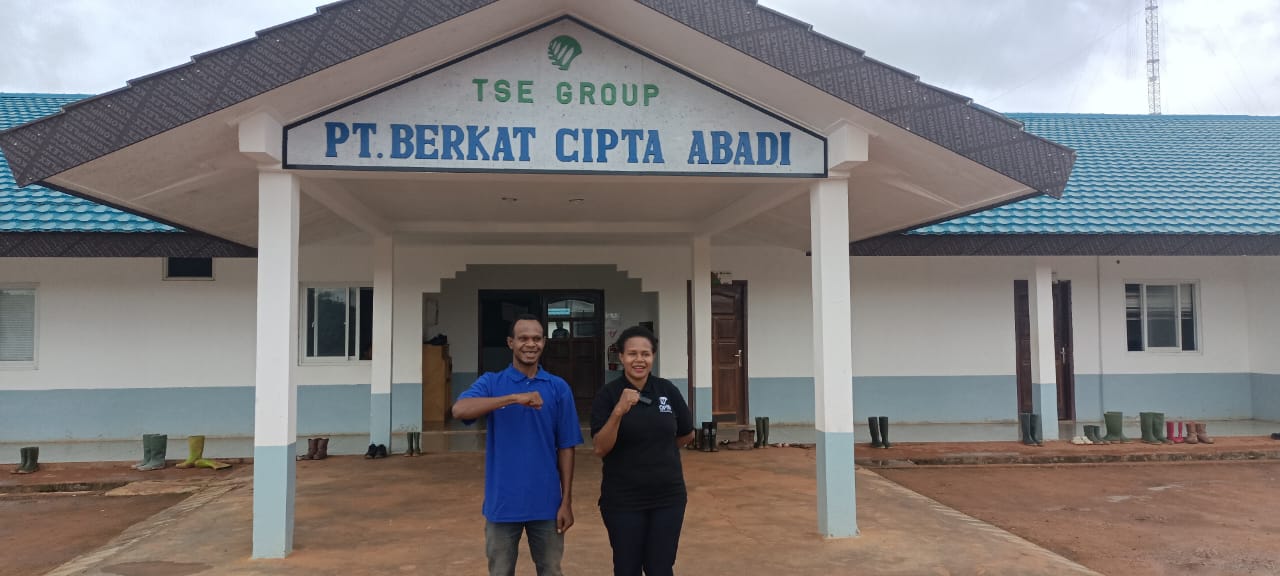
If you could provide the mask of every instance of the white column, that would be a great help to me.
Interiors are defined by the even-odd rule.
[[[814,351],[815,398],[816,404],[818,508],[819,531],[824,537],[837,538],[857,535],[854,465],[854,432],[852,386],[852,349],[849,208],[848,180],[828,179],[813,184],[810,191]]]
[[[1028,287],[1031,346],[1031,369],[1033,412],[1040,415],[1040,432],[1043,440],[1056,440],[1058,435],[1057,380],[1056,353],[1053,305],[1053,276],[1051,267],[1042,263],[1036,263]]]
[[[694,384],[695,398],[695,426],[700,426],[701,422],[712,420],[712,389],[713,371],[711,323],[712,319],[711,304],[711,236],[701,235],[692,238],[692,281],[691,285],[692,343],[691,349],[693,354],[692,364],[694,372],[691,376]]]
[[[374,280],[373,285],[373,328],[370,408],[370,443],[390,446],[392,397],[393,321],[394,245],[393,236],[377,235],[373,239]]]
[[[296,417],[297,388],[294,373],[298,357],[298,289],[299,181],[293,174],[278,172],[261,172],[259,178],[255,398],[253,521],[253,558],[283,558],[291,552],[294,520]]]

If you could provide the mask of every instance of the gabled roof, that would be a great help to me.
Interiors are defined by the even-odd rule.
[[[1065,193],[1060,199],[1037,197],[915,230],[913,234],[936,235],[979,234],[1129,234],[1280,235],[1280,117],[1068,114],[1027,114],[1010,114],[1024,123],[1028,131],[1075,148],[1079,155]]]
[[[7,162],[0,154],[0,232],[176,232],[174,228],[117,209],[36,185],[18,187]],[[83,95],[63,94],[0,94],[0,130],[29,122],[56,113],[64,106],[87,97]]]
[[[35,183],[110,153],[488,5],[496,0],[346,0],[320,7],[316,14],[259,32],[255,38],[194,57],[193,62],[129,82],[127,87],[67,107],[63,113],[0,134],[0,144],[21,184]],[[814,32],[811,26],[746,0],[633,0],[892,124],[918,135],[1043,194],[1059,195],[1065,186],[1074,157],[1072,150],[1024,132],[1017,123],[972,103],[968,98],[919,82],[917,77],[867,57],[861,51]]]

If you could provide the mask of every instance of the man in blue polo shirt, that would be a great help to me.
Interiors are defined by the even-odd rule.
[[[485,488],[483,511],[486,521],[486,551],[490,576],[514,576],[521,534],[527,532],[530,551],[538,576],[562,576],[560,565],[563,554],[564,534],[574,523],[571,496],[575,447],[583,442],[572,392],[564,380],[541,369],[539,363],[545,344],[543,326],[536,316],[526,314],[518,317],[511,327],[507,341],[513,353],[513,363],[503,372],[483,374],[452,406],[453,417],[469,425],[481,417],[487,417]]]

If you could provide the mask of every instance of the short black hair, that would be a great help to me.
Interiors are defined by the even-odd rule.
[[[514,328],[516,324],[521,321],[533,321],[538,323],[541,328],[542,326],[542,322],[536,315],[528,313],[523,313],[516,316],[516,317],[510,324],[508,330],[508,337],[514,337]],[[545,328],[544,326],[543,331],[545,336]]]
[[[619,354],[625,350],[625,343],[629,340],[636,337],[642,337],[648,340],[651,344],[654,354],[658,349],[658,340],[651,330],[641,326],[637,325],[624,329],[615,342],[615,346]]]

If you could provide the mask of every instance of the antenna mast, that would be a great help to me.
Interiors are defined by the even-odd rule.
[[[1149,114],[1156,115],[1161,115],[1160,72],[1160,62],[1159,21],[1157,0],[1146,0],[1146,14],[1145,18],[1146,32],[1146,46],[1147,58],[1146,63],[1148,83]]]

